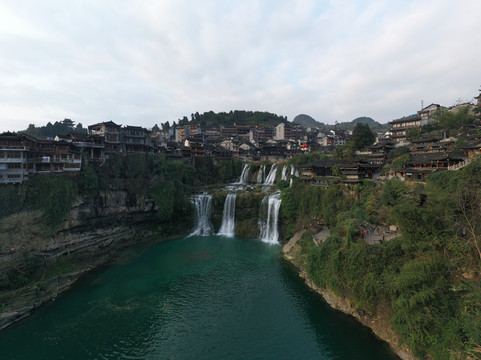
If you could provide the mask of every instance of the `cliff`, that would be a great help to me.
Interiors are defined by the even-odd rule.
[[[377,337],[387,342],[395,353],[403,360],[415,360],[417,359],[408,348],[399,344],[399,337],[394,331],[389,321],[390,313],[380,305],[376,310],[376,316],[372,316],[357,308],[352,304],[348,298],[337,295],[328,288],[320,288],[310,279],[305,268],[305,264],[303,256],[301,253],[301,246],[298,242],[305,231],[299,231],[283,246],[282,253],[283,258],[292,264],[298,269],[300,277],[302,277],[310,288],[320,294],[329,305],[333,308],[354,317],[365,326],[369,327]]]
[[[155,233],[156,239],[181,236],[191,227],[190,219],[178,218],[175,223],[164,223],[160,227],[154,201],[149,198],[140,198],[133,202],[127,191],[106,191],[100,205],[79,199],[74,205],[60,226],[53,230],[42,225],[41,212],[34,211],[15,214],[2,220],[0,235],[0,286],[0,329],[30,314],[30,312],[69,288],[82,274],[99,265],[114,259],[121,248],[143,241],[148,241]]]

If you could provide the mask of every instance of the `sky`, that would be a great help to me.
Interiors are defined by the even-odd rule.
[[[246,0],[238,1],[216,0],[114,0],[56,1],[0,0],[0,131],[20,131],[32,124],[39,126],[68,118],[85,126],[111,120],[118,124],[151,127],[156,124],[175,121],[196,112],[241,110],[266,111],[285,116],[291,121],[299,114],[307,114],[324,123],[346,122],[360,116],[369,116],[382,123],[413,113],[432,103],[450,106],[460,101],[473,101],[481,86],[481,47],[479,31],[480,0],[364,0]]]

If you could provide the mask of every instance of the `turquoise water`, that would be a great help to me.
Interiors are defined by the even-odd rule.
[[[396,359],[385,344],[375,339],[368,330],[347,316],[331,310],[321,297],[308,289],[292,267],[279,258],[280,246],[267,244],[255,239],[242,239],[213,236],[184,238],[157,244],[137,256],[127,256],[125,261],[82,278],[74,288],[36,312],[29,318],[0,332],[0,359],[370,359]]]

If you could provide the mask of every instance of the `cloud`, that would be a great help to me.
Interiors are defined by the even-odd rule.
[[[481,49],[475,36],[481,5],[476,2],[455,2],[450,0],[392,1],[256,1],[228,2],[217,0],[198,2],[188,0],[166,1],[102,1],[62,2],[53,0],[40,2],[5,0],[0,5],[0,84],[0,130],[24,130],[30,122],[40,125],[67,117],[84,124],[111,120],[122,124],[141,125],[147,127],[181,118],[197,111],[262,110],[287,116],[291,121],[298,113],[306,113],[323,122],[346,121],[366,115],[382,122],[413,113],[420,108],[421,100],[451,105],[458,98],[472,99],[480,85],[481,71],[478,65]]]

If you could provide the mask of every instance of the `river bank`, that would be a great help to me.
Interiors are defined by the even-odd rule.
[[[299,275],[311,289],[321,295],[324,299],[332,308],[354,317],[362,324],[371,329],[374,334],[380,339],[388,343],[392,350],[403,360],[418,360],[407,347],[399,344],[399,337],[395,334],[389,321],[389,315],[386,310],[379,306],[376,312],[376,316],[371,316],[361,310],[354,307],[348,299],[337,295],[328,289],[318,287],[309,277],[305,268],[301,245],[299,243],[304,232],[299,230],[283,247],[281,253],[282,258],[292,264],[298,271]],[[314,238],[313,236],[313,242],[317,244]]]

